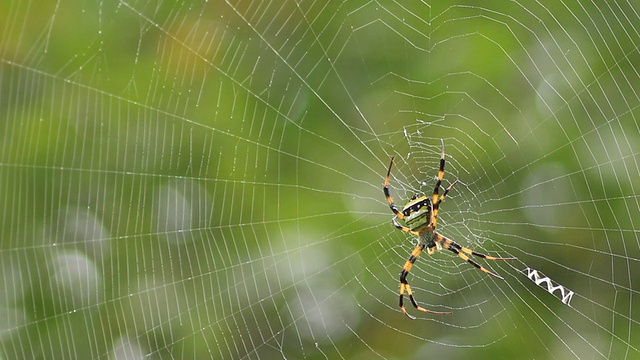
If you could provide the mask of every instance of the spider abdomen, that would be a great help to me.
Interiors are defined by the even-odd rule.
[[[403,207],[402,213],[405,217],[404,221],[408,227],[413,231],[422,231],[429,225],[431,216],[431,201],[425,195],[421,195],[415,197]]]

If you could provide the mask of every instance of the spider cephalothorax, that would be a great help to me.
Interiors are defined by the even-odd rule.
[[[439,169],[436,183],[431,200],[425,194],[417,194],[413,196],[400,212],[395,205],[389,191],[389,180],[394,159],[392,156],[385,180],[383,190],[390,208],[395,215],[392,220],[393,225],[400,230],[417,236],[418,243],[402,268],[400,275],[400,292],[399,305],[403,313],[412,319],[416,318],[407,313],[403,303],[405,291],[409,297],[412,304],[416,309],[424,312],[438,314],[451,314],[451,312],[440,312],[428,310],[419,306],[412,295],[412,291],[406,279],[413,265],[425,247],[429,255],[443,247],[451,251],[480,270],[495,277],[502,279],[502,277],[486,269],[467,256],[472,255],[488,260],[508,260],[515,259],[510,257],[506,258],[489,256],[474,251],[458,244],[452,240],[441,235],[435,231],[439,206],[453,186],[457,183],[457,180],[450,184],[440,196],[439,192],[444,175],[445,159],[444,141],[441,140],[442,149]],[[406,226],[400,224],[396,218],[402,219]]]

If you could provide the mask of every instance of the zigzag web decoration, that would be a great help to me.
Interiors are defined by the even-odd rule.
[[[534,269],[527,267],[524,271],[529,279],[533,281],[537,285],[543,288],[545,288],[544,284],[546,284],[546,291],[558,298],[565,304],[570,306],[570,302],[574,294],[574,292],[568,289],[563,286],[556,283],[548,277],[542,273]],[[559,294],[554,294],[555,290],[559,290]]]

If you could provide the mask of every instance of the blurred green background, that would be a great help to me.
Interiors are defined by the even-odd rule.
[[[640,358],[637,273],[639,269],[638,208],[640,133],[638,119],[638,9],[628,3],[532,2],[374,2],[114,1],[10,1],[0,4],[0,283],[0,358],[68,359],[73,358],[356,358],[536,358]],[[440,317],[408,309],[419,319],[408,321],[397,308],[398,274],[415,243],[394,227],[381,188],[390,156],[396,157],[390,188],[399,207],[416,192],[431,192],[440,156],[440,138],[446,142],[447,164],[444,185],[460,179],[442,207],[438,224],[443,234],[482,253],[519,258],[508,262],[479,261],[506,279],[492,279],[446,251],[419,258],[408,279],[421,306],[455,314]],[[522,271],[533,267],[575,293],[569,307],[531,281]]]

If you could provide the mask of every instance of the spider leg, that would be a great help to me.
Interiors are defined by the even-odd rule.
[[[452,240],[445,237],[439,234],[434,232],[434,242],[441,244],[442,247],[451,251],[459,257],[474,266],[478,269],[488,274],[503,280],[501,276],[488,270],[476,262],[468,256],[466,254],[477,256],[484,259],[489,260],[512,260],[516,258],[510,257],[506,258],[489,256],[481,253],[476,252],[468,248],[463,247]]]
[[[400,219],[405,219],[405,217],[398,209],[394,203],[389,190],[389,180],[391,171],[393,164],[394,157],[391,157],[390,164],[388,168],[388,171],[385,180],[383,190],[386,198],[389,204],[389,206],[392,211],[396,216],[402,218]]]
[[[441,186],[444,175],[445,163],[445,154],[444,141],[445,140],[441,139],[441,155],[439,171],[438,172],[436,185],[435,185],[432,197],[432,209],[430,222],[433,229],[435,229],[437,221],[437,215],[439,210],[439,206],[453,186],[459,181],[455,180],[449,187],[447,187],[442,195],[439,195],[439,190]]]
[[[392,220],[393,225],[398,229],[411,234],[418,236],[420,236],[420,233],[416,231],[411,230],[411,229],[401,225],[397,220],[395,216]]]
[[[444,192],[439,198],[436,204],[436,208],[445,198],[448,193],[458,181],[458,179],[457,179],[447,187]]]
[[[402,268],[400,275],[400,288],[399,305],[401,310],[405,315],[411,319],[415,319],[415,317],[409,314],[406,310],[404,306],[404,295],[406,291],[412,304],[417,310],[422,311],[427,313],[445,315],[451,314],[451,312],[442,312],[434,311],[423,308],[419,306],[413,296],[412,291],[409,284],[406,279],[406,277],[409,273],[413,265],[423,250],[425,249],[426,245],[425,243],[420,243],[415,247],[410,256]]]
[[[458,181],[457,179],[447,187],[444,192],[438,199],[438,200],[434,205],[432,202],[432,209],[431,216],[432,214],[431,225],[434,230],[437,222],[437,217],[440,203],[444,200],[446,196],[451,189]]]
[[[437,176],[437,180],[433,193],[432,202],[434,205],[438,203],[439,197],[439,189],[441,185],[444,176],[445,162],[445,154],[444,141],[445,140],[441,139],[441,156],[439,170]]]

